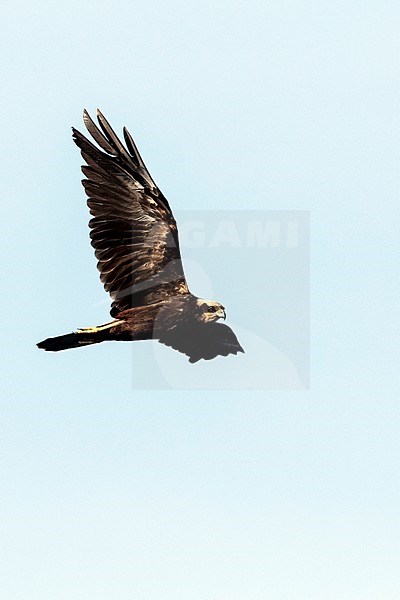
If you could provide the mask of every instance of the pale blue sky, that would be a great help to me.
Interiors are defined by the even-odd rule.
[[[394,2],[295,1],[249,2],[43,2],[11,2],[2,6],[1,125],[2,181],[3,355],[1,457],[1,590],[7,600],[318,600],[399,600],[399,499],[398,252],[398,5]],[[205,209],[310,210],[311,219],[311,390],[270,392],[138,391],[132,385],[135,353],[129,344],[112,344],[52,356],[36,350],[35,341],[83,325],[104,322],[108,314],[87,234],[88,215],[80,182],[80,157],[70,138],[70,125],[80,126],[83,106],[92,111],[99,106],[118,130],[128,124],[156,181],[176,210]],[[250,311],[244,291],[242,306],[234,299],[235,310]]]

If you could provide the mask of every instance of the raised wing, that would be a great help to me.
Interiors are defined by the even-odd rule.
[[[232,329],[226,325],[221,323],[200,324],[194,321],[187,321],[176,326],[170,329],[161,330],[157,333],[159,342],[171,347],[188,356],[190,363],[195,363],[201,359],[208,360],[215,358],[219,355],[226,356],[244,351]]]
[[[129,132],[124,127],[125,148],[101,112],[96,111],[100,129],[93,121],[85,109],[83,119],[87,129],[101,150],[73,127],[73,138],[87,164],[82,170],[86,177],[82,182],[88,197],[87,203],[93,217],[89,223],[91,243],[94,248],[101,280],[113,299],[111,315],[116,316],[124,309],[158,302],[176,295],[187,294],[188,290],[181,261],[177,227],[169,204],[152,179]]]

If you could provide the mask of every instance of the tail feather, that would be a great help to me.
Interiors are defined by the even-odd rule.
[[[97,335],[97,332],[80,332],[78,333],[74,332],[72,333],[46,339],[38,343],[37,347],[46,351],[50,351],[54,352],[98,343],[104,340]]]

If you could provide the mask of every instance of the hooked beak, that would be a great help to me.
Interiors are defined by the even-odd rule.
[[[220,309],[216,312],[216,316],[219,318],[223,318],[225,321],[226,317],[226,314],[224,309]]]

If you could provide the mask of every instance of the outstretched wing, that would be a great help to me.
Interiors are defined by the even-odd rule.
[[[100,129],[93,121],[85,109],[83,119],[87,129],[101,150],[73,127],[73,138],[87,164],[81,168],[86,177],[82,182],[88,197],[87,203],[93,217],[89,223],[91,242],[95,250],[101,280],[113,299],[111,315],[115,316],[122,310],[136,306],[152,304],[175,295],[188,293],[180,255],[177,226],[167,201],[152,179],[129,132],[124,127],[125,148],[101,112],[96,111]]]
[[[187,321],[172,328],[159,331],[158,336],[159,342],[171,347],[188,356],[190,363],[195,363],[201,359],[208,360],[212,359],[220,355],[226,356],[244,351],[232,329],[225,324],[217,323],[201,324],[194,321]]]

